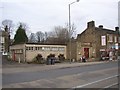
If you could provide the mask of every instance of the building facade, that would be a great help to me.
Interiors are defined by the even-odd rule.
[[[76,53],[77,51],[76,52],[77,48],[76,47],[78,46],[76,45],[77,43],[76,43],[76,39],[73,39],[73,38],[71,39],[71,43],[69,41],[67,45],[67,59],[69,59],[70,60],[71,59],[71,62],[74,59],[74,60],[78,60],[76,59]],[[70,57],[70,54],[71,54],[71,57]],[[70,45],[72,45],[70,46]],[[71,52],[71,53],[70,53]]]
[[[49,54],[55,54],[55,57],[59,57],[57,56],[61,54],[66,58],[66,45],[57,45],[43,44],[28,43],[26,44],[20,44],[12,45],[10,48],[11,54],[11,58],[14,60],[18,61],[19,60],[23,62],[30,62],[39,54],[41,54],[43,58],[45,58],[46,59]]]
[[[85,55],[86,58],[93,58],[93,57],[97,59],[98,57],[98,60],[101,56],[101,52],[108,52],[112,49],[118,50],[118,43],[120,43],[120,36],[118,35],[119,29],[119,27],[115,27],[115,30],[112,30],[103,28],[103,27],[101,24],[99,27],[95,27],[95,22],[93,21],[87,23],[87,28],[80,34],[78,34],[77,39],[77,52],[76,57],[77,55],[77,60],[79,60],[81,56],[81,55]]]
[[[6,31],[2,31],[1,29],[0,34],[0,52],[3,54],[7,53],[9,48],[8,41],[9,43],[8,37],[8,33]]]

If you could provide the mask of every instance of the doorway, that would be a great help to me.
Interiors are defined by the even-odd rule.
[[[84,54],[86,58],[89,58],[89,48],[84,48]]]

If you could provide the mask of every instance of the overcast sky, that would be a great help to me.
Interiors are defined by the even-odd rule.
[[[44,31],[49,31],[53,29],[55,25],[56,26],[64,26],[68,21],[68,4],[76,0],[1,0],[0,5],[0,12],[2,16],[1,18],[0,16],[0,21],[5,20],[3,19],[8,19],[12,20],[14,24],[17,24],[18,22],[22,22],[26,23],[29,27],[29,29],[31,32]],[[75,3],[71,5],[71,22],[75,24],[77,33],[80,33],[86,28],[87,22],[92,21],[92,20],[95,21],[96,26],[102,25],[106,28],[113,29],[118,25],[118,1],[120,0],[80,0],[80,1]]]

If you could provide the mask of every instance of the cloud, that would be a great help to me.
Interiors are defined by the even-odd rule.
[[[68,22],[68,5],[71,1],[72,2],[76,0],[2,0],[3,7],[3,19],[9,19],[14,20],[12,21],[16,23],[19,22],[19,21],[27,23],[29,25],[30,29],[32,32],[36,32],[39,30],[43,30],[47,31],[52,30],[53,27],[59,25],[63,25]],[[99,24],[103,24],[105,27],[114,29],[115,26],[117,26],[117,4],[118,0],[80,0],[80,2],[76,3],[75,2],[72,6],[71,4],[71,22],[74,22],[77,28],[77,33],[81,33],[86,27],[87,22],[91,20],[95,20],[97,27]]]

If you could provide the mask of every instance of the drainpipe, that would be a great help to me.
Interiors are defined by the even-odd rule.
[[[24,54],[24,62],[26,62],[26,44],[24,44],[24,50],[23,48]]]

